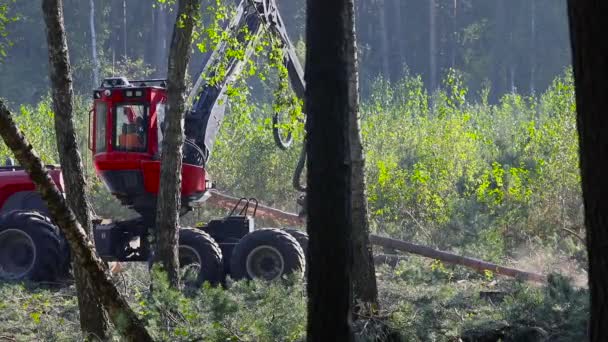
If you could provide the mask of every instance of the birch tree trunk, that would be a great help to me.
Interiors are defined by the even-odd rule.
[[[306,61],[305,67],[306,89],[307,132],[306,149],[308,154],[307,165],[307,228],[310,239],[308,261],[309,267],[307,288],[308,294],[308,318],[307,341],[352,341],[351,318],[352,290],[351,286],[352,258],[351,168],[350,157],[349,118],[357,109],[357,83],[354,32],[354,0],[338,0],[329,2],[322,0],[307,0]]]
[[[388,31],[386,16],[386,4],[385,0],[377,0],[379,17],[379,34],[381,50],[382,72],[382,77],[387,80],[391,80],[390,69],[390,57],[388,41]]]
[[[99,86],[99,72],[100,66],[97,51],[97,44],[95,24],[95,9],[94,0],[90,0],[90,20],[91,42],[91,49],[93,65],[93,81],[94,87]]]
[[[165,77],[167,69],[167,58],[168,46],[167,39],[168,35],[167,31],[168,21],[168,9],[166,4],[159,4],[157,14],[157,35],[156,39],[158,39],[156,48],[155,59],[156,73],[157,77]]]
[[[437,87],[437,41],[436,18],[436,0],[429,0],[429,61],[430,79],[429,84],[431,93],[435,91]]]
[[[127,302],[118,291],[110,278],[105,265],[95,252],[92,241],[81,225],[65,199],[48,174],[33,147],[26,139],[16,126],[11,114],[1,100],[0,103],[0,135],[20,163],[25,169],[34,183],[48,207],[51,216],[70,245],[75,269],[82,269],[82,277],[87,278],[88,295],[102,304],[117,331],[121,334],[125,341],[142,342],[153,341],[142,323],[129,307]],[[52,2],[46,0],[42,3]],[[102,336],[96,336],[103,340]]]
[[[184,139],[184,120],[186,88],[185,79],[191,52],[192,33],[196,17],[199,12],[199,0],[178,0],[177,18],[174,27],[168,63],[167,98],[167,114],[165,118],[165,133],[163,141],[161,167],[160,186],[157,203],[156,232],[156,249],[155,260],[161,262],[163,268],[167,273],[172,286],[179,288],[178,236],[179,232],[179,211],[181,204],[181,187],[182,147]]]
[[[608,244],[608,196],[608,179],[606,175],[608,171],[608,117],[606,113],[608,106],[608,41],[605,36],[608,31],[608,3],[604,1],[578,0],[568,0],[568,8],[576,94],[577,124],[579,136],[581,176],[585,213],[586,237],[589,267],[590,311],[590,342],[608,341],[608,277],[608,255],[606,248]]]
[[[89,204],[86,195],[86,188],[81,157],[78,148],[73,115],[73,91],[68,49],[63,20],[63,0],[42,0],[42,7],[46,29],[49,60],[49,75],[51,80],[55,128],[58,152],[64,177],[66,198],[87,236],[92,237],[92,227]],[[79,303],[81,328],[86,335],[93,334],[101,339],[107,338],[108,320],[98,299],[91,292],[90,279],[85,276],[85,272],[75,263],[74,272]]]
[[[530,48],[529,52],[530,56],[530,80],[529,89],[531,94],[535,94],[536,82],[536,20],[536,0],[530,0]]]

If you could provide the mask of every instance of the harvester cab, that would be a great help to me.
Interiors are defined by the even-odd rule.
[[[166,104],[166,81],[158,79],[129,81],[125,78],[108,78],[103,81],[100,87],[93,92],[93,110],[91,114],[90,145],[96,171],[111,193],[123,203],[143,215],[153,214],[156,204],[155,199],[159,189],[160,167],[164,117]],[[182,170],[182,196],[185,208],[190,208],[194,202],[202,198],[209,185],[203,165],[199,163],[192,164],[185,160]]]

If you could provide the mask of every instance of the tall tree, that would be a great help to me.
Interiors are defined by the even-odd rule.
[[[95,11],[94,0],[90,0],[90,16],[89,20],[91,35],[91,50],[93,65],[93,83],[95,87],[99,85],[99,75],[100,65],[98,56],[97,51],[97,42],[95,24]]]
[[[438,56],[437,27],[437,5],[436,0],[429,0],[429,63],[430,77],[429,86],[431,91],[435,91],[437,87],[438,64],[437,60]]]
[[[144,342],[152,340],[142,323],[129,307],[127,302],[114,285],[105,265],[95,252],[92,241],[87,234],[72,211],[67,201],[52,180],[32,146],[18,129],[11,114],[2,101],[0,101],[0,135],[20,163],[25,169],[36,186],[46,204],[53,219],[59,227],[69,244],[74,262],[75,268],[83,270],[83,274],[88,280],[89,294],[102,303],[116,329],[123,337],[125,341]],[[100,340],[104,340],[101,336],[97,336]]]
[[[378,32],[380,44],[381,49],[380,54],[382,61],[382,70],[381,68],[383,78],[390,80],[390,55],[388,41],[389,34],[388,31],[389,29],[387,24],[386,13],[386,4],[384,0],[377,0],[376,3],[378,7],[378,13],[379,27]]]
[[[64,176],[67,201],[87,235],[92,239],[92,227],[89,203],[86,196],[86,189],[82,161],[78,147],[73,114],[74,97],[68,49],[65,30],[63,22],[63,0],[42,0],[42,8],[46,27],[49,63],[49,75],[51,81],[55,128],[58,152]],[[93,334],[102,339],[107,338],[108,320],[98,299],[91,292],[90,278],[86,277],[85,273],[76,262],[74,270],[80,313],[80,322],[83,332]]]
[[[353,267],[352,271],[353,283],[353,293],[355,301],[361,302],[372,312],[378,308],[378,296],[374,262],[372,252],[372,247],[369,240],[369,221],[365,179],[365,162],[360,132],[358,60],[355,53],[353,64],[353,75],[350,80],[354,83],[355,98],[351,99],[352,105],[349,117],[350,158],[351,166],[351,190],[352,239]],[[353,48],[356,52],[356,35],[353,27]]]
[[[156,12],[157,15],[156,34],[154,38],[156,47],[155,56],[156,75],[159,77],[164,77],[166,74],[167,62],[166,64],[167,56],[168,46],[167,42],[168,38],[167,26],[169,9],[167,8],[167,4],[158,4]]]
[[[577,115],[577,123],[579,135],[581,176],[585,211],[586,236],[589,266],[590,310],[590,341],[608,341],[608,268],[608,254],[605,249],[608,244],[608,196],[608,179],[605,175],[608,171],[608,117],[606,113],[608,106],[608,43],[605,36],[608,31],[608,3],[600,0],[568,0],[568,7],[576,93]]]
[[[167,96],[167,114],[165,118],[165,132],[162,144],[162,157],[160,183],[160,188],[157,203],[156,232],[156,260],[161,262],[164,270],[168,273],[170,283],[175,287],[179,287],[179,264],[178,255],[179,213],[181,202],[181,187],[182,147],[184,139],[184,120],[186,88],[185,77],[191,53],[192,33],[196,18],[199,12],[199,0],[179,0],[176,20],[173,31],[168,63]]]
[[[357,85],[354,32],[354,0],[340,0],[328,2],[323,0],[307,0],[306,53],[305,77],[306,81],[307,137],[307,204],[308,212],[307,227],[310,238],[309,244],[308,303],[308,341],[352,341],[351,322],[351,272],[352,268],[351,217],[351,180],[349,119],[357,107]]]

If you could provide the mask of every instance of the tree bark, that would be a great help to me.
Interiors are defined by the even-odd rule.
[[[163,141],[160,186],[157,204],[156,231],[157,238],[155,260],[161,262],[163,269],[168,274],[171,285],[178,288],[179,282],[178,240],[179,228],[179,215],[181,196],[182,147],[184,139],[184,120],[186,88],[185,76],[190,58],[193,26],[195,22],[195,18],[199,12],[199,0],[179,0],[177,18],[174,27],[168,63],[167,98],[167,114],[165,118],[165,133]]]
[[[355,54],[353,64],[353,70],[354,74],[350,81],[354,82],[355,96],[352,100],[353,105],[349,114],[349,129],[351,172],[351,209],[352,221],[351,225],[352,233],[351,239],[353,255],[352,273],[353,279],[353,290],[354,300],[362,302],[374,312],[378,307],[378,295],[372,249],[369,239],[369,223],[365,176],[365,163],[360,131],[359,104],[359,91],[358,62]],[[356,34],[353,30],[354,49],[356,52]]]
[[[608,188],[608,179],[606,175],[608,171],[608,117],[606,113],[608,106],[608,42],[605,37],[608,30],[608,2],[595,0],[568,0],[569,20],[576,94],[577,114],[577,123],[579,136],[581,177],[585,212],[586,236],[589,267],[590,309],[590,341],[608,341],[608,263]]]
[[[329,2],[322,0],[307,0],[306,53],[306,110],[308,114],[306,123],[307,137],[307,206],[308,210],[307,227],[309,236],[308,311],[307,341],[349,341],[353,339],[351,328],[352,281],[351,204],[351,176],[349,130],[349,117],[357,108],[357,90],[354,33],[354,0],[338,0]]]
[[[26,139],[17,127],[4,103],[0,100],[0,134],[19,162],[25,169],[36,186],[46,204],[53,219],[70,245],[75,268],[83,270],[82,275],[87,279],[91,297],[95,298],[103,305],[115,327],[126,341],[153,341],[141,322],[118,291],[109,276],[105,265],[95,252],[93,243],[70,208],[67,201],[53,182],[31,144]]]
[[[78,147],[73,115],[73,91],[68,49],[65,30],[63,22],[63,0],[42,0],[42,7],[46,28],[49,59],[49,70],[52,89],[54,120],[59,158],[64,176],[66,197],[70,206],[87,235],[92,238],[92,227],[89,204],[86,195],[86,182],[84,177],[82,161]],[[75,264],[74,273],[78,295],[81,328],[86,335],[93,334],[101,339],[107,339],[108,320],[99,301],[90,291],[91,285],[84,272]]]

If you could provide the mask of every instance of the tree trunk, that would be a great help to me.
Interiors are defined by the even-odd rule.
[[[464,266],[475,270],[479,272],[490,271],[502,275],[518,278],[523,280],[541,283],[546,283],[547,277],[543,275],[503,266],[473,258],[466,257],[420,245],[404,241],[375,235],[370,235],[371,242],[375,245],[390,249],[403,251],[452,264]]]
[[[179,0],[178,5],[178,10],[169,53],[167,89],[167,114],[165,118],[165,132],[163,141],[160,186],[157,204],[156,233],[157,238],[155,260],[161,262],[163,268],[168,274],[171,285],[177,288],[179,287],[178,238],[179,228],[179,215],[181,195],[182,148],[184,137],[184,120],[186,88],[185,77],[190,58],[192,34],[195,18],[199,11],[199,0]]]
[[[456,69],[456,58],[458,47],[458,43],[457,39],[458,37],[457,33],[458,29],[458,0],[453,0],[452,16],[451,31],[449,35],[450,39],[450,66],[452,69]]]
[[[382,64],[382,78],[386,80],[391,80],[389,59],[390,55],[388,41],[388,30],[386,16],[386,5],[385,0],[377,0],[379,17],[379,31],[381,51],[380,52]]]
[[[506,7],[505,0],[497,0],[495,8],[495,21],[493,33],[493,42],[492,61],[494,65],[491,68],[491,78],[493,90],[491,96],[493,101],[498,101],[506,91],[508,82],[507,69],[505,61],[509,60],[510,56],[508,52],[505,48],[508,44],[504,44],[507,38],[506,33],[507,32]]]
[[[608,228],[606,224],[608,220],[608,179],[606,175],[608,171],[608,117],[606,113],[608,106],[608,42],[605,37],[608,30],[608,3],[604,1],[568,0],[568,7],[576,93],[577,115],[577,123],[579,136],[581,176],[585,211],[586,236],[589,265],[590,313],[590,341],[608,341],[608,269]]]
[[[430,91],[433,92],[436,90],[437,86],[437,36],[436,19],[437,13],[436,4],[436,0],[429,0],[429,61],[430,79],[429,83]]]
[[[122,0],[111,0],[110,17],[110,35],[109,39],[113,65],[114,65],[116,59],[120,59],[122,42],[122,14],[123,10],[122,6],[123,2]]]
[[[99,75],[100,65],[97,52],[97,44],[95,22],[95,11],[94,0],[90,0],[90,18],[91,44],[91,48],[93,67],[93,83],[94,87],[99,86]]]
[[[88,237],[92,237],[92,227],[89,204],[86,195],[86,186],[81,158],[78,147],[73,115],[73,97],[72,80],[66,36],[63,21],[63,5],[62,0],[43,0],[42,7],[46,28],[49,59],[49,68],[52,91],[54,118],[58,152],[64,176],[66,196],[68,202]],[[90,291],[91,287],[83,271],[75,264],[74,270],[80,313],[80,324],[85,335],[94,334],[101,339],[107,338],[108,322],[100,302]]]
[[[67,201],[53,182],[33,148],[16,126],[10,113],[4,103],[0,100],[0,134],[19,162],[25,169],[34,183],[48,207],[51,216],[70,245],[75,268],[82,270],[82,276],[86,278],[90,297],[95,298],[103,305],[115,327],[126,341],[153,341],[141,322],[129,307],[127,302],[118,291],[109,276],[105,265],[95,252],[94,245],[70,208]],[[42,3],[51,2],[46,0]]]
[[[351,284],[352,259],[351,226],[351,176],[349,130],[349,118],[357,109],[357,83],[354,34],[354,0],[338,0],[329,2],[322,0],[307,0],[306,51],[306,109],[308,116],[306,123],[307,135],[307,204],[308,212],[307,227],[309,235],[308,312],[307,341],[352,341],[351,320],[352,289]]]
[[[378,307],[378,295],[372,249],[369,239],[369,222],[364,169],[365,163],[360,131],[359,105],[358,62],[355,55],[352,80],[356,93],[352,109],[349,115],[349,128],[351,171],[351,192],[352,237],[353,267],[352,271],[354,300],[364,303],[373,313]],[[356,42],[356,37],[352,39]]]
[[[156,74],[158,78],[166,77],[167,57],[168,48],[167,39],[168,35],[167,31],[168,21],[168,9],[166,4],[158,4],[157,7],[157,35],[153,38],[160,40],[156,42],[155,64],[156,68]]]
[[[371,244],[393,250],[397,250],[443,261],[450,264],[455,264],[471,268],[481,272],[488,270],[501,275],[515,277],[529,281],[544,283],[547,279],[544,275],[506,267],[481,260],[462,256],[405,241],[393,239],[376,235],[370,234],[369,239]],[[287,212],[271,207],[259,204],[256,217],[282,223],[288,225],[296,226],[302,224],[303,218],[293,213]],[[215,191],[211,191],[211,196],[206,203],[223,209],[230,210],[239,202],[240,198],[229,196]],[[397,256],[391,260],[396,260],[404,256]]]
[[[123,0],[122,7],[122,31],[123,41],[122,39],[123,47],[123,59],[126,61],[128,57],[127,44],[127,4],[126,0]]]
[[[529,88],[530,94],[535,95],[536,81],[536,0],[530,0],[530,48],[529,52],[530,56],[530,81]]]

